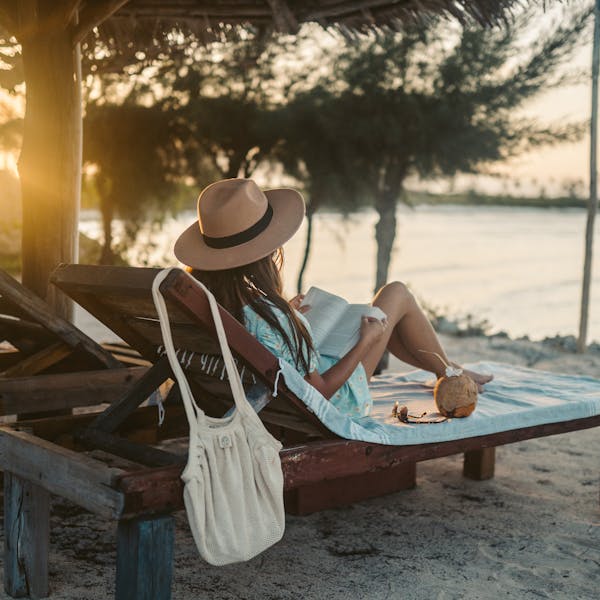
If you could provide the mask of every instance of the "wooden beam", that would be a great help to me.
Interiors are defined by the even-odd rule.
[[[18,414],[22,415],[42,411],[49,411],[69,409],[74,407],[89,406],[113,402],[120,397],[146,373],[147,367],[135,367],[128,369],[107,369],[74,373],[66,373],[0,380],[0,415]]]
[[[49,493],[44,489],[28,481],[9,473],[4,473],[4,589],[11,597],[21,597],[42,598],[48,596],[49,510]]]
[[[72,348],[61,342],[57,342],[39,351],[7,369],[0,374],[0,378],[5,378],[24,377],[34,375],[43,371],[66,357],[72,353]]]
[[[187,460],[187,456],[181,456],[143,444],[138,443],[119,437],[114,434],[104,432],[91,427],[79,431],[75,436],[77,441],[90,448],[99,449],[146,466],[155,467],[159,467],[177,464],[185,464]]]
[[[171,596],[171,589],[174,537],[174,518],[170,515],[163,516],[119,521],[117,535],[117,559],[115,600],[169,600]]]
[[[23,351],[23,348],[20,343],[28,348],[50,343],[54,337],[50,332],[37,323],[24,319],[14,318],[0,314],[0,339],[4,339],[10,341],[12,345]]]
[[[404,463],[392,467],[346,477],[322,481],[288,491],[284,495],[286,513],[297,515],[305,515],[324,510],[346,506],[371,498],[379,497],[388,494],[414,488],[416,484],[416,463]]]
[[[124,472],[120,469],[108,467],[101,462],[61,447],[24,432],[16,431],[9,427],[0,427],[0,468],[26,480],[34,482],[39,486],[50,492],[66,498],[91,511],[104,516],[115,518],[120,516],[124,502],[121,494],[110,487]]]
[[[129,416],[120,428],[119,433],[128,439],[137,439],[150,437],[155,440],[169,439],[186,436],[189,432],[189,427],[183,406],[167,406],[165,420],[162,426],[158,425],[157,409],[155,406],[139,408],[133,414]],[[93,419],[102,413],[96,412],[91,413],[21,420],[12,425],[17,428],[22,427],[36,436],[48,441],[63,440],[72,439],[74,431],[90,425]]]
[[[69,322],[55,314],[49,305],[34,293],[20,284],[4,271],[0,270],[0,294],[5,301],[18,308],[19,313],[27,315],[30,320],[41,325],[46,330],[52,333],[71,348],[79,348],[97,359],[99,363],[110,368],[120,368],[120,364],[112,355],[84,333]]]
[[[0,371],[3,371],[12,366],[24,358],[25,355],[19,351],[10,351],[6,352],[0,352]]]
[[[107,432],[112,432],[116,430],[123,421],[165,381],[172,375],[171,369],[168,360],[167,356],[162,356],[134,385],[122,398],[116,401],[92,422],[92,427]]]
[[[74,45],[80,43],[84,38],[92,29],[100,24],[123,6],[129,2],[129,0],[97,0],[93,3],[87,3],[81,11],[79,17],[79,22],[74,31],[73,40]]]

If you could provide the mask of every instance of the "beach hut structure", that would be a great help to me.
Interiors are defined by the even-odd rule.
[[[23,145],[19,162],[23,206],[22,277],[24,285],[48,302],[60,316],[69,317],[69,303],[60,292],[48,284],[49,275],[58,264],[78,262],[77,234],[81,181],[82,116],[80,43],[97,27],[101,36],[116,37],[125,42],[133,41],[142,50],[153,39],[175,29],[195,33],[206,42],[232,25],[252,25],[293,34],[303,22],[312,21],[350,31],[379,26],[400,28],[402,23],[439,15],[464,21],[471,18],[484,25],[491,25],[501,20],[516,2],[512,0],[242,0],[139,0],[0,0],[0,28],[21,45],[26,89],[26,106]]]

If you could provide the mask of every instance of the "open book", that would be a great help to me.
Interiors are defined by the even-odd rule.
[[[301,305],[310,305],[310,310],[304,314],[311,327],[313,336],[313,342],[317,350],[322,354],[339,358],[345,355],[359,340],[361,317],[367,316],[382,320],[386,318],[385,314],[380,308],[364,304],[349,304],[345,299],[315,287],[310,287]]]

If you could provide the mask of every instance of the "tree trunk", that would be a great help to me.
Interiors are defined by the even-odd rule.
[[[580,352],[584,352],[586,347],[592,267],[594,225],[598,202],[597,189],[597,140],[598,118],[598,85],[600,54],[600,0],[596,0],[594,12],[594,29],[592,67],[592,111],[590,129],[590,194],[588,206],[585,241],[585,254],[583,275],[579,335],[576,349]]]
[[[100,203],[103,229],[104,239],[101,254],[99,261],[101,265],[114,265],[114,254],[112,250],[112,243],[113,239],[112,234],[112,224],[114,213],[113,206],[114,206],[113,202],[109,199],[102,198]]]
[[[23,284],[46,300],[59,315],[68,318],[71,313],[71,303],[55,287],[48,285],[49,274],[60,262],[76,262],[78,246],[78,221],[81,181],[81,114],[80,63],[79,46],[73,47],[70,29],[49,26],[48,12],[52,6],[37,0],[28,0],[16,3],[22,33],[18,39],[21,44],[26,87],[26,107],[23,144],[19,162],[23,209],[23,236],[22,240]]]
[[[307,230],[304,253],[302,263],[299,272],[297,282],[297,293],[301,294],[304,286],[303,281],[305,271],[308,263],[312,243],[313,223],[314,211],[309,206],[306,213],[307,223]]]
[[[377,245],[376,274],[375,287],[374,291],[377,292],[387,281],[389,268],[396,232],[396,212],[397,200],[400,194],[399,190],[387,188],[378,193],[375,204],[379,219],[375,227],[375,237]]]

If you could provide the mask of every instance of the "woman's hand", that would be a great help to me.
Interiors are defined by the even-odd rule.
[[[342,357],[325,372],[321,374],[317,371],[309,374],[304,378],[326,398],[329,399],[344,383],[350,376],[360,362],[373,345],[382,338],[387,328],[388,324],[387,320],[380,320],[370,317],[362,317],[360,329],[360,338],[357,344],[346,354]]]
[[[303,299],[304,301],[305,294],[298,294],[288,302],[292,307],[292,308],[303,314],[310,310],[310,305],[301,306]]]
[[[360,335],[360,342],[368,348],[372,347],[378,340],[380,340],[387,328],[387,320],[381,320],[371,317],[363,316],[361,320]]]

